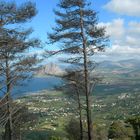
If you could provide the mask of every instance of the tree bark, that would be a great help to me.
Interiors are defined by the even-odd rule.
[[[7,105],[7,109],[6,107],[8,114],[8,120],[5,126],[5,138],[4,136],[5,140],[13,140],[13,138],[12,133],[13,135],[12,130],[12,121],[11,110],[11,106],[10,99],[11,101],[10,96],[10,85],[11,87],[10,82],[10,73],[8,61],[8,60],[7,56],[5,60],[6,62],[5,61],[6,65],[6,85],[7,91],[6,92],[7,96],[6,99]]]
[[[82,9],[80,9],[80,20],[81,30],[81,34],[83,42],[83,47],[84,63],[84,76],[85,80],[84,78],[85,84],[84,82],[85,87],[86,103],[87,120],[88,134],[88,140],[93,140],[93,129],[91,115],[91,110],[89,96],[88,81],[88,73],[87,62],[87,58],[86,43],[86,39],[84,33],[84,29],[83,16]]]
[[[82,109],[80,99],[80,94],[77,86],[76,85],[77,90],[78,104],[79,111],[79,115],[80,119],[79,117],[80,129],[80,140],[83,140],[83,129],[82,116]]]

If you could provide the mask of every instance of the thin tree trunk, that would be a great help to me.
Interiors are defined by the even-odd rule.
[[[5,126],[5,129],[4,140],[11,140],[11,132],[10,125],[10,121],[8,120]]]
[[[83,47],[84,63],[84,76],[85,80],[84,78],[85,82],[84,84],[85,86],[86,103],[86,106],[87,118],[88,134],[88,140],[93,140],[93,136],[92,132],[93,134],[93,129],[91,115],[91,110],[89,96],[88,81],[88,76],[87,61],[87,56],[86,45],[86,41],[84,33],[84,29],[83,18],[82,18],[83,16],[82,9],[80,9],[80,16],[81,16],[80,20],[81,30],[81,34],[83,42]]]
[[[6,90],[7,98],[6,97],[7,104],[7,108],[8,116],[8,120],[5,126],[5,140],[13,140],[12,135],[12,121],[11,110],[11,106],[10,99],[11,101],[10,96],[10,77],[9,72],[10,74],[9,69],[8,60],[6,57],[6,84],[7,92]]]
[[[80,121],[80,140],[83,140],[83,130],[82,117],[82,113],[80,112],[82,112],[81,108],[81,104],[79,102],[79,113],[80,119],[79,117]]]
[[[76,85],[77,90],[78,104],[79,111],[79,115],[80,119],[79,117],[80,129],[80,140],[83,140],[83,129],[82,116],[82,111],[80,99],[80,94],[77,86]]]

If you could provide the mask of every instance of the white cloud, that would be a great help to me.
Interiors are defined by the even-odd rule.
[[[98,60],[99,62],[105,60],[109,60],[116,61],[120,60],[133,59],[140,59],[140,48],[133,48],[129,46],[111,45],[113,46],[111,48],[107,48],[105,52],[99,53],[95,56],[97,62]]]
[[[130,20],[129,25],[130,27],[134,27],[134,26],[138,28],[140,28],[140,23],[139,22],[131,21]]]
[[[124,20],[122,19],[116,19],[111,22],[105,23],[99,23],[99,26],[105,26],[106,28],[107,35],[110,35],[110,37],[116,40],[116,39],[120,39],[124,36],[125,32],[124,25]]]
[[[110,0],[104,7],[109,10],[111,11],[122,15],[135,16],[139,17],[140,15],[140,0]]]
[[[132,21],[128,23],[129,29],[128,30],[128,34],[130,34],[134,36],[140,36],[140,22],[136,22]]]
[[[125,55],[134,55],[132,54],[140,55],[140,48],[135,48],[128,46],[113,45],[112,45],[112,47],[111,48],[107,48],[106,50],[106,54],[112,55],[116,54],[117,55],[122,55],[120,54]]]
[[[122,19],[114,19],[113,21],[105,23],[99,23],[99,26],[104,26],[106,27],[106,31],[109,36],[110,34],[111,46],[111,47],[106,49],[106,52],[101,54],[104,58],[115,58],[117,59],[124,58],[122,59],[126,58],[139,57],[140,59],[140,44],[139,40],[140,32],[140,22],[136,22],[132,21],[130,22],[126,25],[124,24],[124,20]]]
[[[126,44],[129,44],[129,46],[137,48],[140,47],[140,44],[138,36],[137,38],[136,38],[132,36],[126,36]]]
[[[119,18],[120,19],[114,19],[113,21],[105,23],[99,23],[99,26],[104,26],[106,27],[106,31],[107,35],[109,35],[111,40],[113,43],[113,44],[126,46],[139,47],[140,47],[139,37],[140,35],[140,22],[135,22],[133,21],[129,22],[127,26],[124,25],[124,20]]]

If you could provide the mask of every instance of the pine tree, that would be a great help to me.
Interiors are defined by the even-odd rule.
[[[39,43],[39,39],[29,39],[29,35],[32,33],[32,29],[21,29],[17,28],[17,24],[24,23],[32,19],[36,14],[36,9],[34,4],[30,2],[25,3],[19,7],[14,2],[10,2],[0,1],[0,75],[1,85],[2,83],[1,91],[4,95],[3,99],[4,97],[6,107],[5,111],[7,112],[7,116],[5,121],[5,135],[4,139],[7,140],[13,140],[13,123],[12,125],[13,120],[12,117],[14,112],[12,106],[12,98],[11,93],[15,86],[18,85],[24,80],[28,78],[32,75],[32,72],[35,67],[33,66],[36,64],[37,60],[36,56],[28,55],[26,55],[28,51],[31,47],[38,47]]]
[[[103,51],[105,46],[107,45],[107,39],[108,39],[105,34],[105,30],[104,27],[100,27],[98,26],[97,13],[93,10],[90,7],[90,3],[86,0],[60,0],[59,4],[58,5],[59,10],[54,10],[56,17],[56,27],[53,28],[53,32],[48,34],[49,39],[51,44],[52,43],[57,43],[59,42],[60,49],[63,53],[67,54],[68,58],[62,61],[75,65],[74,68],[77,67],[76,70],[81,71],[83,75],[83,81],[84,93],[86,100],[86,107],[88,134],[88,140],[92,140],[93,138],[93,128],[91,110],[91,100],[93,86],[95,83],[94,79],[90,77],[94,74],[92,72],[95,66],[95,63],[92,56],[97,52],[99,51]]]

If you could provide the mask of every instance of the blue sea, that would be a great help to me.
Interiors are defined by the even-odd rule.
[[[24,81],[22,86],[17,86],[13,88],[12,95],[14,97],[20,97],[25,95],[34,93],[44,90],[52,90],[57,86],[59,86],[63,83],[62,82],[61,78],[55,77],[51,77],[47,76],[49,77],[35,77],[26,82]],[[2,96],[2,93],[0,93],[0,96]]]

